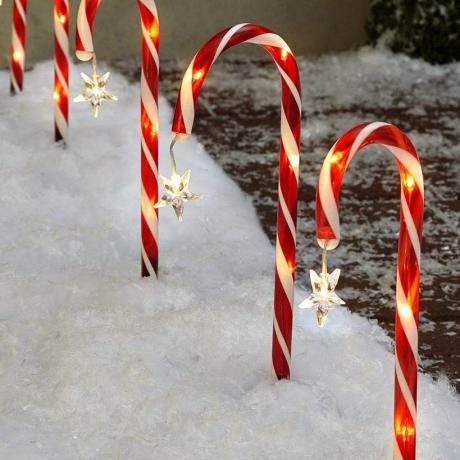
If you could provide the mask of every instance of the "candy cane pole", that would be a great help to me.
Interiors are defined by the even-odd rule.
[[[282,89],[280,162],[276,252],[273,346],[272,351],[273,369],[278,379],[290,377],[292,326],[292,312],[295,266],[297,206],[299,158],[299,146],[301,115],[301,90],[297,63],[290,49],[284,40],[267,28],[253,24],[239,24],[215,35],[200,49],[191,62],[183,78],[175,110],[173,125],[174,136],[191,134],[199,95],[205,79],[212,65],[223,52],[236,45],[246,43],[256,44],[264,48],[273,58],[281,75]]]
[[[158,224],[159,220],[158,211],[154,206],[158,200],[158,181],[157,177],[158,163],[158,91],[159,69],[159,42],[160,36],[158,14],[154,0],[138,0],[138,5],[140,12],[142,31],[142,61],[141,84],[141,241],[141,264],[142,276],[158,275],[158,262],[159,258],[158,241]],[[77,33],[76,37],[77,49],[77,57],[84,61],[90,60],[94,55],[93,38],[93,29],[96,13],[101,0],[81,0],[77,20]]]
[[[65,141],[67,137],[69,104],[69,9],[69,4],[68,0],[55,0],[54,5],[54,69],[55,73],[54,82],[54,93],[53,93],[55,109],[55,142]]]
[[[394,419],[394,459],[415,460],[416,436],[417,368],[418,350],[419,296],[421,242],[424,200],[424,190],[422,170],[416,150],[407,136],[394,126],[384,123],[376,122],[368,124],[362,124],[350,130],[339,139],[328,154],[321,170],[317,193],[317,237],[321,248],[327,243],[327,249],[334,249],[340,242],[340,233],[338,203],[341,185],[345,172],[356,153],[368,144],[380,144],[387,148],[396,160],[399,168],[401,183],[401,204],[400,227],[396,289],[395,382]]]
[[[10,59],[10,92],[12,96],[22,91],[23,87],[26,46],[26,13],[28,0],[14,0],[13,11],[12,41]]]

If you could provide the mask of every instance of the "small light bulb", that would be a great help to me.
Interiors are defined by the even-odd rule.
[[[414,189],[415,185],[415,180],[413,176],[409,175],[405,177],[404,183],[406,187],[409,191],[412,191]]]
[[[17,62],[18,62],[22,59],[23,53],[19,50],[15,50],[17,51],[14,51],[12,56],[14,61]]]
[[[195,81],[199,80],[203,77],[204,73],[202,70],[198,70],[193,76],[193,78]]]
[[[289,53],[287,49],[285,48],[283,48],[281,54],[281,56],[282,60],[286,60],[288,56]]]
[[[54,91],[53,95],[53,99],[57,102],[59,102],[61,98],[61,97],[58,91]]]
[[[60,24],[65,24],[66,20],[66,16],[63,14],[61,14],[59,18],[59,21],[62,23]]]
[[[403,318],[410,318],[412,315],[412,311],[409,305],[407,304],[400,304],[402,305],[398,305],[398,307],[399,315]]]
[[[331,157],[330,160],[330,161],[332,164],[336,164],[339,163],[343,155],[343,153],[341,152],[334,152]]]

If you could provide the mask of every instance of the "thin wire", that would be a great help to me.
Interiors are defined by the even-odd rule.
[[[172,174],[173,176],[177,174],[177,170],[175,157],[174,152],[174,147],[179,137],[179,133],[175,133],[171,142],[169,151],[171,164]]]
[[[327,252],[328,240],[326,240],[323,246],[322,257],[322,275],[327,275],[328,271],[327,264]]]

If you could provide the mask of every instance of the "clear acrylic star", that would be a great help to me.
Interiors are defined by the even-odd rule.
[[[101,105],[103,100],[112,101],[117,101],[118,98],[106,90],[107,83],[110,75],[110,71],[101,76],[96,73],[98,72],[93,72],[92,76],[90,77],[84,73],[80,74],[85,83],[84,91],[74,99],[74,102],[90,102],[92,106],[94,117],[97,119]]]
[[[330,275],[326,272],[320,274],[319,276],[315,271],[310,270],[310,278],[313,292],[308,298],[299,305],[299,308],[311,308],[315,310],[317,315],[317,322],[319,327],[323,327],[326,321],[329,309],[339,305],[345,305],[345,302],[334,292],[340,276],[340,269],[335,269]]]
[[[194,194],[188,190],[190,180],[191,170],[186,170],[182,176],[173,173],[170,179],[160,176],[163,182],[165,192],[159,202],[155,206],[156,208],[170,206],[173,208],[179,221],[182,222],[185,203],[189,201],[201,199],[201,195]]]

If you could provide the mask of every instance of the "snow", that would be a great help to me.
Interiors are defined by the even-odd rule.
[[[172,209],[161,210],[161,280],[139,278],[139,141],[138,130],[139,88],[115,73],[108,86],[121,101],[103,106],[99,119],[95,122],[87,105],[72,105],[70,145],[65,151],[52,143],[52,64],[47,62],[27,74],[25,95],[7,98],[8,74],[1,71],[0,140],[1,252],[0,271],[0,459],[234,459],[390,459],[392,455],[393,345],[381,327],[344,309],[331,311],[326,329],[317,329],[313,311],[295,311],[292,381],[275,382],[271,374],[271,347],[274,250],[261,228],[250,200],[222,171],[194,138],[177,148],[179,171],[192,167],[191,191],[204,194],[204,199],[186,206],[183,224],[178,224]],[[459,459],[460,400],[445,379],[434,383],[428,375],[419,375],[418,459]],[[167,147],[172,109],[161,99],[161,173],[168,175]],[[77,69],[72,66],[72,93],[78,93]],[[307,293],[296,291],[296,305]]]

